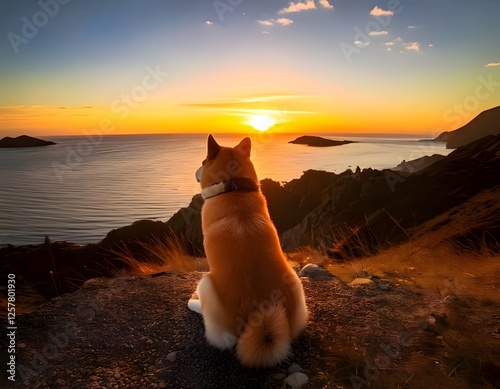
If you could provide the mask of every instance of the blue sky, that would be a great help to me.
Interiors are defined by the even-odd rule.
[[[104,116],[115,115],[110,106],[140,83],[149,68],[161,69],[161,74],[168,74],[144,98],[130,106],[130,115],[119,119],[116,132],[221,131],[243,131],[248,117],[257,114],[266,115],[283,124],[282,131],[372,132],[431,132],[465,123],[481,111],[500,104],[500,1],[425,0],[401,1],[306,0],[294,2],[277,0],[163,1],[40,0],[3,2],[0,6],[0,84],[0,135],[29,130],[49,134],[78,134]],[[73,113],[63,110],[57,107],[73,108]]]

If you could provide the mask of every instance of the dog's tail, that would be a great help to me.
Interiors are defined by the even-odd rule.
[[[248,321],[239,338],[236,347],[237,355],[242,364],[251,367],[267,367],[276,365],[289,355],[290,345],[290,331],[287,314],[285,307],[280,304],[264,308],[259,308],[249,315]]]

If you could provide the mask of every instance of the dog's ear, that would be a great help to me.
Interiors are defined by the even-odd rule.
[[[241,155],[248,158],[250,157],[251,147],[251,138],[249,137],[247,137],[243,139],[235,148]]]
[[[210,134],[208,138],[207,145],[207,160],[211,160],[216,158],[221,148],[215,140],[211,134]]]

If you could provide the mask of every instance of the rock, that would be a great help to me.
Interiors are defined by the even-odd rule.
[[[166,357],[167,360],[172,362],[175,361],[177,354],[177,352],[170,352]]]
[[[436,162],[446,157],[439,154],[434,154],[431,156],[426,156],[409,161],[402,161],[400,164],[390,170],[407,173],[414,173],[422,170],[426,168]]]
[[[314,279],[321,279],[328,278],[332,276],[327,270],[322,267],[321,267],[316,264],[309,263],[302,268],[299,273],[299,277],[308,277]]]
[[[38,147],[42,146],[55,145],[55,143],[51,141],[47,141],[25,135],[22,135],[15,138],[5,137],[0,140],[0,148],[11,148],[34,147]]]
[[[301,372],[303,372],[303,370],[298,364],[294,363],[288,368],[288,373],[291,374]]]
[[[287,143],[296,144],[302,144],[314,147],[326,147],[343,145],[353,143],[357,143],[357,142],[345,140],[343,141],[337,141],[316,136],[302,136]]]
[[[369,285],[373,285],[374,283],[374,281],[368,278],[356,278],[350,283],[348,284],[353,287]]]
[[[172,232],[167,225],[161,221],[145,220],[139,220],[130,225],[111,230],[99,244],[101,247],[112,247],[115,245],[130,241],[142,241],[148,238],[156,237],[160,238]]]
[[[285,380],[285,388],[295,389],[299,389],[303,388],[308,384],[309,380],[308,376],[305,374],[300,372],[296,372],[288,376]]]

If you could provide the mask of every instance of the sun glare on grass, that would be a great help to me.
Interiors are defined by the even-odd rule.
[[[262,132],[267,130],[275,124],[275,122],[270,116],[260,115],[254,115],[249,118],[248,124],[254,128],[255,129]]]

